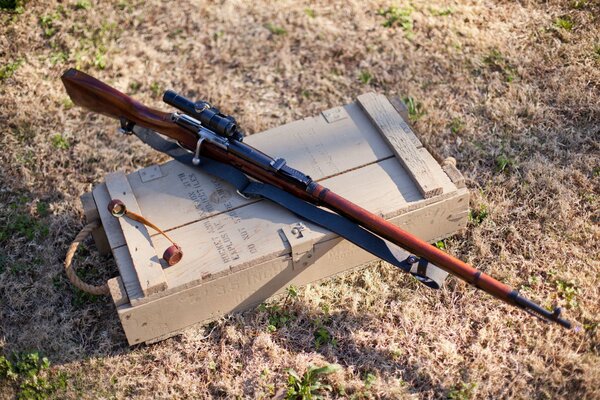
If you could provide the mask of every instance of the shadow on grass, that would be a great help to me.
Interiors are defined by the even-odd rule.
[[[50,211],[50,204],[60,204],[64,196],[58,191],[35,192],[16,189],[12,190],[0,192],[0,306],[0,354],[39,352],[50,359],[53,365],[89,357],[112,354],[126,350],[123,334],[114,313],[114,309],[108,297],[92,296],[72,286],[66,276],[63,265],[66,250],[82,225],[78,216]],[[87,239],[79,248],[74,258],[74,265],[79,276],[86,282],[98,284],[118,274],[112,257],[99,256],[92,239]]]
[[[300,318],[285,328],[285,333],[274,338],[279,344],[294,353],[319,353],[330,363],[336,363],[342,365],[345,369],[350,368],[363,380],[364,388],[356,390],[356,394],[362,390],[369,394],[368,382],[370,374],[379,377],[385,376],[388,380],[398,379],[400,384],[407,392],[420,394],[429,393],[443,398],[449,390],[431,379],[432,371],[426,371],[425,367],[416,362],[410,362],[403,352],[402,344],[397,348],[378,346],[376,338],[377,334],[372,332],[372,328],[381,324],[381,320],[367,313],[360,314],[344,311],[331,313],[325,317],[321,315],[312,315],[300,309]],[[325,343],[320,344],[323,330],[330,334],[326,335]],[[369,338],[360,337],[362,332],[369,334]],[[313,332],[307,335],[306,331]]]

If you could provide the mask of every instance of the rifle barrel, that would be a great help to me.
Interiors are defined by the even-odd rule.
[[[453,275],[501,300],[532,312],[548,320],[558,323],[567,328],[571,328],[571,323],[560,318],[560,308],[556,308],[551,312],[522,296],[513,288],[474,268],[468,264],[435,247],[382,218],[372,213],[316,183],[312,188],[311,195],[315,198],[320,199],[322,205],[356,222],[370,231],[420,257],[424,258],[435,265]]]

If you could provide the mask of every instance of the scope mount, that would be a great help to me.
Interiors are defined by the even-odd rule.
[[[201,122],[203,126],[217,134],[230,140],[243,141],[244,134],[238,127],[235,118],[230,115],[222,113],[218,108],[214,107],[208,102],[201,100],[195,102],[171,90],[166,90],[163,96],[163,101],[168,104],[180,110],[191,117]]]

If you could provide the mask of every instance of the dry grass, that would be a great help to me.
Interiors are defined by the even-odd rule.
[[[217,5],[201,1],[169,3],[158,1],[27,1],[21,14],[0,13],[0,147],[0,353],[40,351],[53,365],[39,374],[50,381],[47,393],[54,398],[140,398],[271,397],[287,388],[287,367],[303,373],[309,364],[340,363],[341,370],[323,379],[333,385],[332,397],[385,398],[600,398],[599,316],[600,312],[600,204],[600,8],[596,1],[413,1],[408,18],[387,27],[378,10],[393,5],[393,1],[359,2],[225,1]],[[74,65],[159,108],[161,90],[171,87],[210,100],[236,116],[246,131],[256,132],[344,103],[369,90],[414,97],[426,112],[415,124],[423,139],[443,156],[454,156],[468,181],[476,217],[464,233],[446,241],[449,251],[527,293],[546,306],[558,301],[583,328],[576,333],[545,325],[452,279],[442,292],[428,291],[387,267],[366,269],[303,289],[291,309],[297,320],[274,333],[268,333],[266,313],[254,310],[222,319],[207,328],[197,327],[156,345],[128,348],[109,300],[86,297],[69,287],[60,265],[69,242],[83,223],[78,197],[113,170],[131,171],[162,159],[142,145],[113,133],[114,122],[70,106],[59,79],[62,70]],[[92,247],[78,258],[87,279],[100,281],[117,273],[111,259],[100,259]],[[338,342],[315,348],[313,333],[318,320]],[[23,391],[16,382],[0,379],[0,397],[11,398]]]

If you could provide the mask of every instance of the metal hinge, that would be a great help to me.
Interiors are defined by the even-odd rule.
[[[297,222],[280,229],[280,234],[283,240],[290,244],[293,268],[304,268],[313,263],[315,259],[314,254],[314,243],[321,235],[311,230],[302,222]]]

